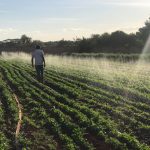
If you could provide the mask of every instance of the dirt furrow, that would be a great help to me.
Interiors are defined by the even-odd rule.
[[[19,109],[18,114],[19,118],[16,129],[15,136],[16,147],[18,150],[18,143],[19,145],[18,139],[21,127],[22,119],[23,114],[22,111],[22,107],[16,94],[13,94],[13,96],[18,106],[18,111]]]

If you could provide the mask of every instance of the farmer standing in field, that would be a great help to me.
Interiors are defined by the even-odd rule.
[[[37,75],[37,80],[41,82],[43,82],[43,71],[45,66],[45,62],[44,53],[40,46],[38,45],[37,45],[35,50],[32,54],[32,61],[31,59],[32,63],[32,67],[36,66],[35,67]],[[35,60],[35,66],[34,63],[34,58]]]

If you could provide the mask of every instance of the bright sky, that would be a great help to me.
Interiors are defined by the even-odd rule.
[[[45,41],[61,40],[63,38],[66,40],[73,40],[73,38],[85,36],[88,37],[92,34],[100,34],[106,32],[111,32],[117,30],[121,30],[128,33],[135,32],[139,29],[138,28],[143,26],[145,21],[150,17],[150,0],[0,0],[0,40],[11,38],[20,38],[21,35],[24,34],[33,38],[33,39]]]

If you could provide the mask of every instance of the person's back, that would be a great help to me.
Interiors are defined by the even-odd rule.
[[[45,68],[45,63],[44,54],[43,50],[39,47],[41,46],[36,46],[36,50],[32,53],[32,65],[34,68],[34,59],[35,61],[35,67],[37,74],[37,78],[38,80],[43,82],[43,63]]]
[[[43,60],[44,54],[43,50],[39,49],[37,49],[33,52],[32,56],[34,57],[35,61],[35,65],[43,65]]]

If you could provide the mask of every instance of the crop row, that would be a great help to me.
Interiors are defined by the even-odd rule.
[[[7,149],[8,147],[15,146],[15,132],[17,124],[18,118],[18,110],[16,102],[13,96],[12,92],[3,80],[2,78],[2,74],[0,74],[0,125],[1,123],[0,130],[1,131],[0,134],[1,138],[0,139],[2,140],[1,142],[2,144],[0,145],[1,149]]]
[[[127,131],[127,129],[129,133],[132,132],[134,133],[141,138],[145,139],[144,138],[146,137],[142,136],[142,138],[141,135],[136,133],[140,133],[141,127],[146,126],[142,123],[140,123],[140,121],[145,122],[147,125],[149,120],[148,118],[149,114],[148,113],[144,113],[140,111],[136,108],[132,106],[124,104],[123,104],[117,109],[110,107],[110,105],[107,103],[103,103],[103,101],[100,101],[100,102],[89,99],[88,100],[84,98],[84,100],[86,103],[95,104],[95,107],[100,108],[103,110],[106,110],[107,114],[109,113],[110,117],[111,115],[116,122],[116,120],[118,121],[117,123],[122,125],[123,130]],[[58,91],[63,94],[63,91],[66,95],[67,94],[76,99],[79,94],[80,97],[80,94],[88,96],[86,95],[88,94],[81,93],[79,89],[77,92],[77,89],[79,88],[75,87],[72,89],[68,87],[64,84],[65,85],[61,84],[63,82],[67,83],[61,79],[61,81],[60,85],[57,77],[57,80],[52,76],[49,77],[52,79],[46,78],[46,83],[50,83],[48,85],[52,88],[57,90]],[[104,100],[106,101],[106,98],[104,99],[104,95],[103,98],[101,95],[98,100],[102,99]],[[108,97],[107,100],[109,103],[112,101],[112,99],[110,99],[110,102],[109,101]],[[96,95],[92,96],[95,98],[98,96]],[[81,103],[81,105],[85,105],[85,103]],[[133,118],[131,118],[131,113],[132,115]],[[84,93],[88,93],[87,91]],[[111,103],[111,107],[113,104]],[[80,87],[83,86],[82,84]],[[78,85],[80,85],[79,82]],[[92,95],[92,93],[89,94]],[[144,135],[147,136],[147,135],[148,134]],[[114,101],[115,102],[116,98]],[[69,84],[68,82],[67,84]],[[136,112],[137,110],[137,114]],[[85,86],[84,87],[85,89]]]
[[[42,116],[43,117],[39,120],[43,119],[43,122],[46,122],[44,123],[49,125],[49,127],[55,128],[52,130],[55,130],[55,134],[57,132],[57,134],[61,141],[63,141],[63,145],[64,144],[66,149],[72,149],[76,147],[77,150],[77,148],[71,138],[68,137],[68,136],[62,133],[61,134],[61,129],[64,125],[65,128],[62,130],[69,130],[69,129],[69,126],[71,129],[70,130],[72,133],[70,134],[74,137],[71,137],[77,140],[74,141],[78,142],[87,149],[88,149],[88,144],[89,146],[89,148],[92,149],[91,146],[82,138],[82,134],[81,129],[77,127],[78,126],[73,124],[75,123],[69,123],[69,121],[67,117],[66,120],[64,115],[64,119],[65,120],[61,120],[62,118],[63,117],[61,112],[59,112],[60,118],[59,116],[61,122],[60,121],[61,125],[59,125],[55,119],[50,117],[49,114],[52,114],[52,110],[51,109],[51,113],[45,114],[45,117],[41,115],[43,115],[43,114],[41,110],[42,110],[42,105],[44,105],[43,101],[44,102],[46,103],[45,106],[47,106],[47,104],[46,101],[42,100],[44,98],[40,97],[40,93],[38,96],[36,91],[36,93],[33,92],[33,89],[30,89],[29,86],[24,86],[22,87],[18,86],[17,86],[19,82],[22,82],[22,80],[19,81],[19,78],[17,78],[18,83],[17,81],[16,83],[11,80],[11,84],[15,85],[18,90],[19,93],[24,94],[24,92],[22,91],[26,90],[27,93],[31,91],[29,90],[32,90],[32,96],[37,96],[34,98],[42,99],[38,102],[42,103],[40,105],[40,110],[39,109],[39,107],[34,107],[36,108],[32,109],[32,114],[36,117],[33,119],[38,119],[38,116]],[[58,117],[58,115],[56,109],[53,113],[53,117]],[[28,98],[30,98],[29,95],[31,94],[27,94]],[[24,90],[23,87],[26,88]],[[60,131],[56,131],[60,129]],[[68,131],[67,134],[69,134]],[[9,76],[8,78],[10,79]],[[49,107],[50,109],[50,104]],[[74,129],[75,130],[71,130],[73,129]],[[59,128],[57,128],[58,126]]]
[[[106,123],[105,122],[107,122],[106,119],[105,119],[101,116],[99,116],[99,113],[96,113],[96,112],[92,110],[87,107],[83,106],[79,106],[79,104],[75,104],[73,100],[69,99],[66,97],[62,96],[58,93],[43,85],[32,79],[31,80],[32,85],[33,83],[34,85],[35,86],[31,86],[33,90],[35,87],[39,87],[36,89],[36,93],[40,92],[39,88],[40,89],[46,88],[44,90],[46,89],[46,91],[42,93],[44,94],[42,96],[46,98],[46,96],[48,100],[49,96],[49,95],[53,95],[55,99],[56,97],[57,99],[55,100],[57,100],[56,102],[54,101],[53,100],[53,104],[55,102],[55,104],[56,105],[58,100],[61,104],[63,103],[69,107],[69,112],[70,114],[70,109],[74,109],[79,111],[88,117],[93,117],[94,123],[99,126],[100,126],[100,123],[103,128],[101,121],[102,122],[102,120],[104,121],[103,123],[108,124]],[[117,136],[118,138],[122,135],[126,136],[124,134],[118,135],[119,134],[113,133],[113,134],[117,134],[115,135],[112,136]],[[105,139],[107,137],[106,135],[108,135],[111,133],[107,133],[105,134]],[[49,94],[45,94],[48,92],[49,90]],[[108,126],[107,128],[108,128],[112,128]],[[71,114],[74,115],[74,114],[75,113]],[[110,119],[109,122],[111,122]],[[129,134],[128,136],[130,137]],[[64,109],[63,111],[65,111]],[[99,117],[97,117],[98,115]],[[72,116],[71,118],[73,118]],[[108,129],[110,130],[112,129]],[[61,98],[63,99],[60,99]],[[88,115],[90,116],[87,116]],[[87,125],[88,127],[88,124]]]

